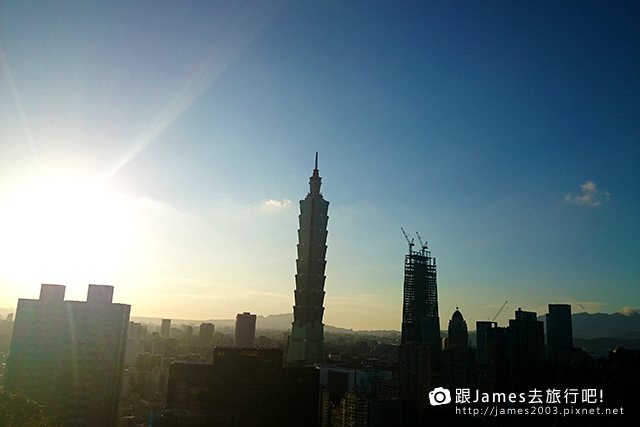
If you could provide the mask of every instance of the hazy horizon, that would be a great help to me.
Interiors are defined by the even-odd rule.
[[[192,322],[196,327],[198,322],[222,321],[232,323],[236,321],[234,316],[229,318],[172,318],[172,327],[192,324],[190,323],[180,323],[183,322]],[[334,325],[325,323],[325,326],[333,327],[339,329],[351,330],[355,332],[377,332],[375,331],[401,332],[401,324],[398,328],[380,329],[359,329],[353,328],[348,325]],[[613,313],[602,313],[572,312],[572,316],[584,314],[591,315],[599,315],[597,314],[608,315],[619,314],[625,316],[640,315],[640,310],[631,312],[617,311]],[[142,319],[148,319],[154,321],[154,325],[160,326],[162,320],[167,317],[148,316],[132,314],[129,320],[134,321]],[[265,319],[271,316],[277,317],[284,316],[290,316],[293,321],[293,312],[289,313],[275,313],[265,314],[251,313],[257,315],[258,319]],[[469,332],[475,332],[476,321],[488,319],[478,319],[474,320],[465,318]],[[15,309],[0,307],[0,315],[5,316],[10,313],[15,314]],[[259,321],[255,324],[257,329],[273,329],[269,326],[263,327]],[[542,322],[546,313],[536,313],[538,318],[542,318]],[[445,325],[441,329],[441,331],[447,332],[448,318]],[[503,327],[508,326],[508,322],[497,325]],[[514,313],[509,318],[515,318]]]

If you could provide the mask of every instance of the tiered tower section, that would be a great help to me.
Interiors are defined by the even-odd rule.
[[[321,180],[318,169],[318,158],[316,152],[315,165],[310,181],[310,191],[304,199],[300,201],[300,209],[297,252],[298,256],[296,263],[297,267],[294,314],[294,319],[287,357],[287,364],[307,364],[320,363],[324,361],[324,338],[322,318],[324,310],[323,306],[327,244],[326,246],[329,202],[325,200],[320,192]]]

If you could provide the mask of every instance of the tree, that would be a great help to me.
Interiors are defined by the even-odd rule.
[[[55,427],[48,418],[44,416],[42,406],[24,396],[15,394],[0,389],[0,427]]]

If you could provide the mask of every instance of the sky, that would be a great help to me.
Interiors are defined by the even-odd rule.
[[[324,198],[330,201],[324,323],[356,329],[401,329],[403,265],[408,246],[400,226],[413,238],[417,231],[437,259],[439,313],[443,330],[457,305],[473,330],[477,320],[492,319],[507,300],[496,320],[503,326],[518,308],[544,314],[549,303],[571,303],[573,312],[640,311],[640,3],[633,1],[179,1],[0,1],[0,307],[15,307],[18,298],[38,298],[41,283],[66,284],[66,300],[85,300],[88,283],[113,285],[115,302],[131,304],[133,316],[197,319],[231,318],[244,311],[265,315],[292,312],[299,205],[307,193],[317,151]]]

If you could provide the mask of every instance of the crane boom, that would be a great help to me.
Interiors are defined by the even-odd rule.
[[[501,307],[491,321],[493,322],[498,316],[506,305],[508,301],[505,301]]]
[[[402,226],[401,229],[408,243],[409,247],[409,252],[411,255],[412,251],[412,247],[414,246],[413,239],[409,239],[408,235],[407,234],[403,228]]]
[[[416,234],[422,250],[426,249],[427,247],[427,242],[422,243],[424,242],[423,241],[421,237],[417,231],[416,230]]]

